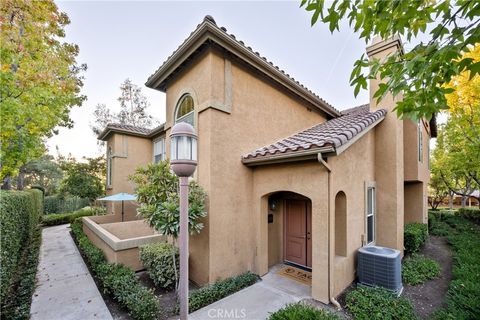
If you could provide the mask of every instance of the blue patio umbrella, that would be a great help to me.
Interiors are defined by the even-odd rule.
[[[97,199],[97,200],[108,201],[122,201],[122,223],[124,220],[124,201],[136,201],[137,198],[136,195],[132,195],[127,193],[117,193],[119,194],[112,195]]]

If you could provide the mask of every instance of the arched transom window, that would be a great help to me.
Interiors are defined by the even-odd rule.
[[[193,99],[190,95],[186,94],[187,95],[182,96],[177,106],[177,108],[175,114],[175,123],[182,122],[186,122],[194,126],[194,103]]]

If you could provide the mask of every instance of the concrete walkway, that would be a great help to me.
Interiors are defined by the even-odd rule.
[[[42,229],[42,242],[40,254],[40,260],[37,273],[37,287],[34,294],[31,309],[31,319],[43,320],[47,319],[52,320],[58,319],[67,320],[99,319],[106,320],[113,319],[86,266],[70,235],[68,225],[63,225]]]
[[[260,281],[251,286],[199,310],[189,315],[189,319],[196,320],[219,319],[235,319],[264,320],[268,318],[270,314],[282,308],[287,304],[309,299],[311,298],[311,287],[298,282],[276,274],[280,266],[275,266]]]

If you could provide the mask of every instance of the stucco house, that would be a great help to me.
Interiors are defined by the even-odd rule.
[[[166,123],[152,130],[124,125],[108,125],[98,138],[107,142],[108,158],[108,193],[134,192],[134,185],[127,179],[137,166],[167,158],[169,154],[169,133],[175,122],[186,121],[193,125],[198,134],[198,167],[193,177],[208,193],[208,215],[203,232],[190,238],[190,279],[197,283],[205,284],[249,270],[263,276],[276,264],[288,262],[310,269],[312,273],[311,296],[327,304],[355,279],[356,253],[361,246],[374,244],[403,250],[404,223],[415,222],[427,223],[428,144],[435,129],[429,121],[399,120],[393,110],[397,98],[386,96],[378,105],[372,97],[370,103],[347,110],[339,111],[217,24],[209,15],[147,81],[146,86],[166,93]],[[376,41],[366,49],[370,58],[381,58],[402,48],[401,40],[394,38],[386,41]],[[378,86],[377,79],[370,82],[371,97]],[[129,219],[135,219],[135,209],[127,208]]]

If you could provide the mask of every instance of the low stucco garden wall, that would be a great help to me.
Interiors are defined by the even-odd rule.
[[[122,222],[114,222],[116,217],[111,217],[114,215],[87,217],[82,218],[83,222],[83,230],[92,243],[103,251],[106,257],[108,262],[122,264],[130,268],[135,271],[143,270],[144,268],[139,258],[139,246],[150,243],[166,241],[165,236],[158,234],[142,220]]]

